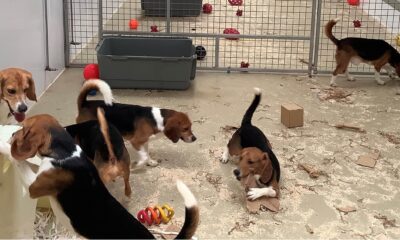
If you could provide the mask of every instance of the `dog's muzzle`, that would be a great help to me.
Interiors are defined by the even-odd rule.
[[[233,169],[233,172],[237,180],[240,181],[241,180],[240,171],[239,169],[235,169],[234,171]]]

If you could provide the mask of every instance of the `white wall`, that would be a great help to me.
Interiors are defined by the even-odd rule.
[[[59,69],[55,72],[46,72],[45,39],[44,2],[44,0],[0,0],[0,69],[11,67],[20,67],[32,72],[35,82],[38,97],[64,68],[64,48],[62,2],[61,0],[48,0],[48,11],[49,15],[48,19],[49,25],[50,67]]]
[[[372,17],[374,17],[377,21],[381,22],[382,25],[386,27],[389,32],[393,34],[399,34],[400,32],[400,12],[389,5],[382,0],[363,0],[365,1],[361,1],[361,7],[366,13]]]

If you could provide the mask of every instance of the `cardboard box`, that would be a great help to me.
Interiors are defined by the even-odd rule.
[[[304,122],[304,109],[296,104],[292,103],[281,104],[281,123],[284,124],[287,128],[299,127],[303,126]]]

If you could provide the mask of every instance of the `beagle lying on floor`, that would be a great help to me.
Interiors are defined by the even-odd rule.
[[[234,170],[234,174],[238,180],[246,177],[250,174],[254,174],[259,188],[252,188],[247,192],[249,200],[253,200],[263,196],[274,197],[279,193],[280,167],[279,162],[272,150],[271,144],[262,131],[251,123],[252,117],[261,100],[261,90],[255,87],[255,96],[253,101],[247,110],[242,120],[240,128],[236,130],[229,142],[223,154],[221,161],[225,164],[232,157],[240,157],[239,164],[239,168]]]
[[[107,98],[103,92],[105,91],[104,82],[100,80],[90,80],[85,83],[82,88],[78,98],[78,115],[76,119],[77,123],[96,119],[96,109],[101,106],[105,111],[106,119],[116,127],[121,133],[125,140],[128,140],[139,154],[140,158],[137,164],[139,166],[145,164],[152,166],[156,166],[158,162],[151,159],[148,153],[148,142],[150,137],[158,133],[163,132],[172,142],[176,143],[180,139],[188,143],[194,142],[196,138],[192,132],[191,127],[192,124],[188,116],[184,113],[169,109],[162,109],[154,107],[146,107],[135,105],[113,103],[112,107],[106,105],[101,101],[87,101],[86,99],[88,92],[94,89],[102,93],[105,99]]]
[[[130,156],[124,144],[123,138],[117,129],[112,124],[108,124],[105,118],[104,113],[99,107],[97,113],[98,121],[89,121],[65,127],[66,131],[73,137],[88,157],[92,160],[98,171],[100,176],[104,183],[107,183],[115,179],[119,176],[123,176],[125,187],[125,196],[131,196],[131,187],[129,182],[130,172]]]
[[[43,196],[49,196],[52,207],[58,219],[67,227],[84,237],[92,239],[120,238],[129,239],[152,239],[156,238],[109,193],[101,180],[95,167],[87,158],[79,146],[75,144],[73,139],[57,121],[49,115],[38,115],[27,119],[23,123],[23,128],[17,131],[12,138],[11,145],[0,141],[0,152],[9,155],[18,169],[29,192],[31,198],[37,198]],[[187,239],[192,237],[198,225],[199,219],[199,211],[195,197],[184,183],[177,181],[177,188],[184,199],[186,211],[186,216],[184,224],[177,238],[182,239]],[[37,154],[43,157],[42,162],[37,173],[32,171],[25,159],[35,156]]]
[[[325,34],[337,47],[335,56],[337,65],[333,73],[330,84],[332,86],[337,86],[336,79],[338,74],[344,73],[349,81],[355,81],[354,77],[350,76],[347,68],[350,62],[351,62],[357,65],[360,63],[366,63],[374,66],[375,70],[375,80],[380,85],[385,85],[384,81],[380,79],[380,72],[383,67],[387,71],[391,79],[395,78],[394,70],[400,78],[400,55],[398,51],[389,44],[383,40],[349,37],[340,40],[333,36],[332,29],[338,21],[338,19],[328,21],[325,27]],[[399,87],[396,94],[400,94],[400,89]]]
[[[0,71],[0,103],[2,99],[7,103],[9,110],[9,115],[13,115],[16,121],[21,122],[25,119],[25,113],[28,109],[28,106],[26,102],[27,98],[33,101],[37,101],[35,90],[35,85],[31,73],[25,70],[17,68],[8,68]]]

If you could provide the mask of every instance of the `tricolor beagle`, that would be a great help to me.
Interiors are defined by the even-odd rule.
[[[65,130],[51,115],[38,115],[27,119],[23,123],[23,128],[17,131],[12,138],[11,145],[0,141],[0,152],[9,155],[14,158],[13,162],[17,167],[28,190],[31,198],[37,198],[43,196],[50,196],[52,207],[58,219],[67,227],[84,237],[94,239],[118,238],[131,239],[154,239],[154,236],[109,193],[101,180],[93,163],[87,159],[86,155]],[[195,197],[184,183],[178,181],[177,186],[180,193],[184,198],[186,210],[186,216],[184,224],[177,238],[187,239],[192,237],[198,225],[199,219],[199,211]],[[25,160],[36,155],[43,157],[42,162],[37,173],[33,172]]]
[[[76,119],[77,123],[96,119],[96,109],[99,107],[104,108],[106,119],[120,131],[124,139],[128,140],[139,154],[140,158],[137,165],[147,164],[155,167],[159,163],[151,159],[148,153],[148,142],[150,137],[158,133],[163,132],[172,142],[176,143],[180,139],[188,143],[194,142],[196,138],[192,132],[191,127],[192,124],[187,114],[169,109],[162,109],[154,107],[146,107],[135,105],[113,103],[112,106],[108,106],[101,101],[87,101],[86,99],[88,92],[94,89],[102,93],[106,103],[107,93],[110,91],[105,86],[106,84],[100,80],[90,80],[84,84],[78,97],[78,115]]]

